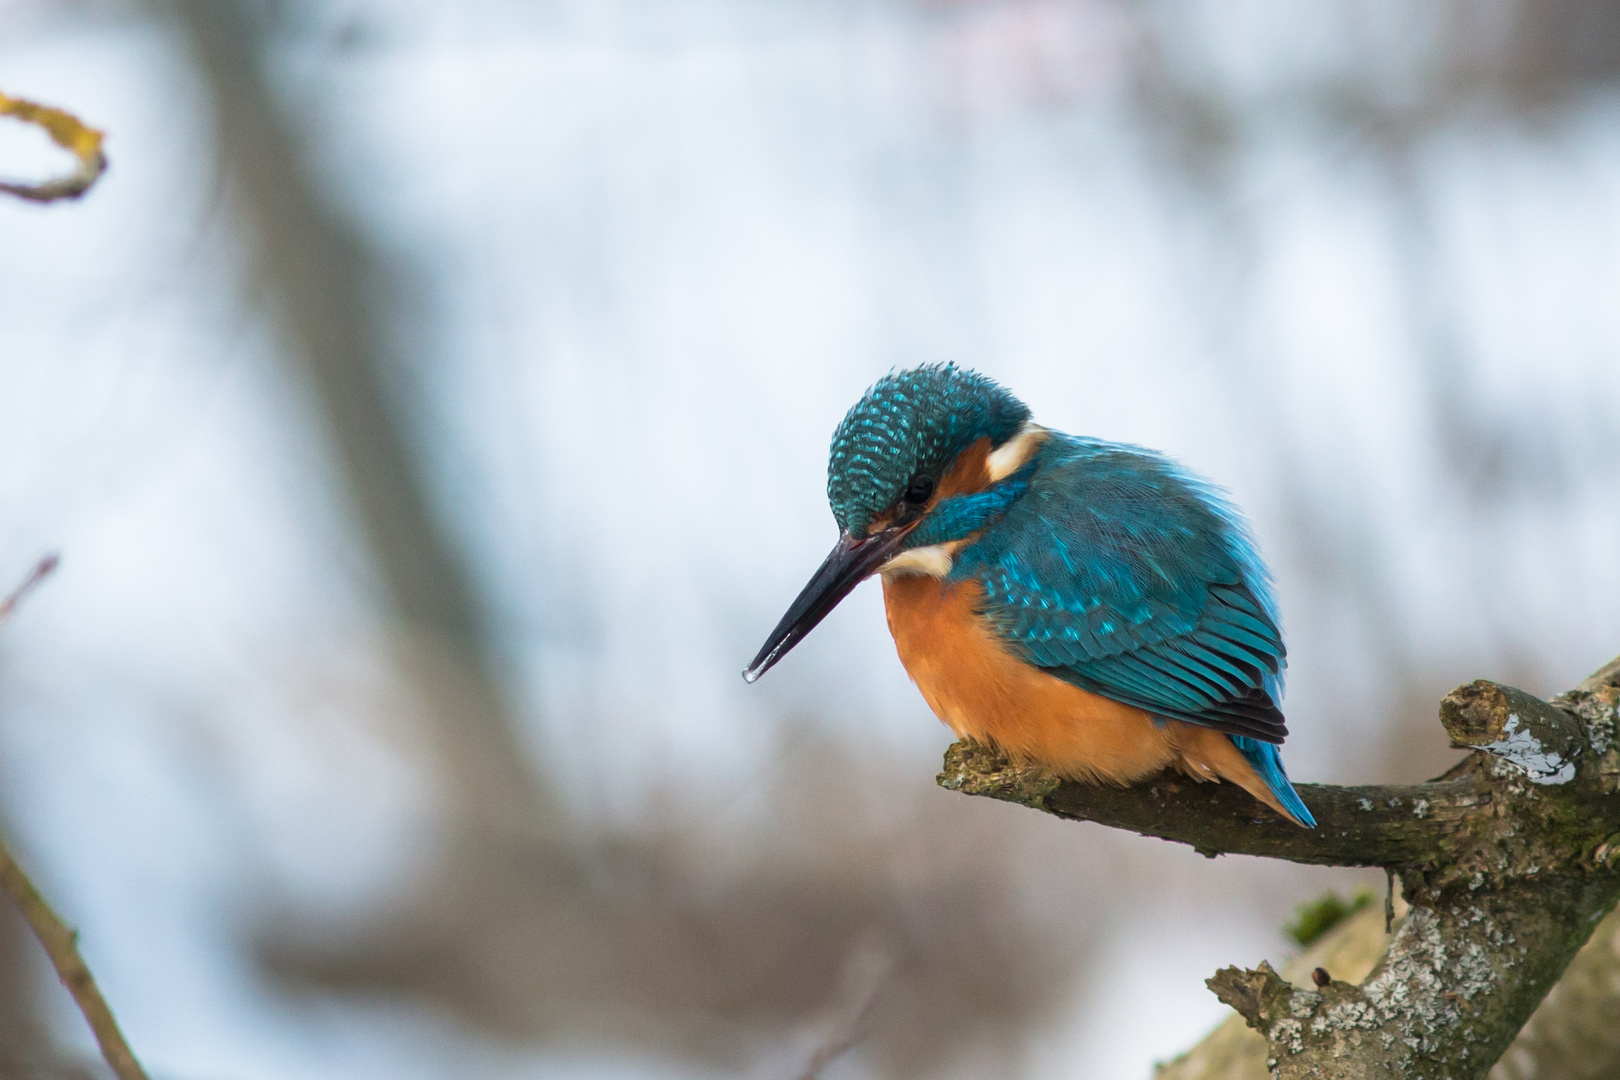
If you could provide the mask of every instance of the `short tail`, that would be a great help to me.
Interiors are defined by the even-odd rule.
[[[1232,735],[1231,739],[1243,756],[1254,768],[1268,789],[1299,824],[1308,828],[1315,828],[1316,821],[1299,796],[1286,775],[1281,759],[1279,749],[1275,744],[1259,741],[1242,736]]]

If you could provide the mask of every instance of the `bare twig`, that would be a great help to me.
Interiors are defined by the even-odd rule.
[[[103,133],[82,123],[77,117],[63,110],[0,93],[0,113],[43,128],[55,144],[72,153],[78,162],[72,173],[36,185],[13,181],[0,181],[0,191],[29,201],[44,202],[79,198],[97,181],[107,167],[107,159],[102,148]]]
[[[43,557],[16,588],[0,602],[0,624],[8,619],[24,599],[51,573],[56,569],[59,563],[59,556],[53,553]]]
[[[846,966],[844,1004],[836,1023],[825,1039],[818,1045],[799,1074],[799,1080],[818,1080],[826,1067],[860,1043],[867,1035],[870,1015],[880,993],[893,971],[895,960],[891,946],[869,944],[857,950]]]
[[[0,840],[0,880],[47,953],[62,983],[69,991],[96,1038],[104,1058],[120,1080],[149,1080],[118,1026],[110,1008],[77,948],[77,934],[55,913],[5,845]],[[26,596],[56,568],[59,559],[53,554],[42,559],[17,588],[0,602],[0,623],[9,617]]]
[[[61,981],[67,988],[95,1036],[105,1060],[120,1080],[149,1080],[121,1032],[109,1007],[76,945],[77,932],[66,925],[43,898],[4,844],[0,841],[0,880],[49,956]]]

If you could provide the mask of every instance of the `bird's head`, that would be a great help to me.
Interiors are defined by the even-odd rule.
[[[893,373],[876,382],[848,412],[832,437],[828,473],[828,499],[841,533],[837,544],[800,594],[743,675],[752,683],[800,641],[862,580],[882,570],[929,565],[925,553],[970,536],[1002,512],[1022,486],[1007,483],[1046,433],[1031,423],[1029,408],[992,380],[950,364],[935,364]]]

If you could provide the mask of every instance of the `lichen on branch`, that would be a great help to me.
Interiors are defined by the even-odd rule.
[[[1486,1075],[1620,894],[1620,747],[1620,659],[1553,702],[1483,680],[1458,689],[1441,702],[1440,719],[1455,745],[1476,751],[1443,777],[1427,784],[1365,786],[1297,785],[1320,828],[1299,830],[1228,784],[1205,785],[1169,775],[1127,789],[1059,781],[989,748],[961,741],[948,750],[939,783],[952,790],[1015,802],[1065,818],[1094,822],[1190,845],[1205,855],[1250,854],[1320,865],[1384,867],[1397,875],[1410,910],[1383,957],[1359,986],[1331,978],[1313,990],[1291,985],[1269,967],[1224,969],[1209,981],[1211,988],[1268,1040],[1270,1071],[1280,1079],[1465,1080]]]

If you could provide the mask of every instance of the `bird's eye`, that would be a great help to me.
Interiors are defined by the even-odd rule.
[[[933,494],[935,487],[935,483],[931,478],[924,476],[918,476],[912,480],[904,494],[904,498],[907,503],[913,505],[920,505],[926,502]]]

